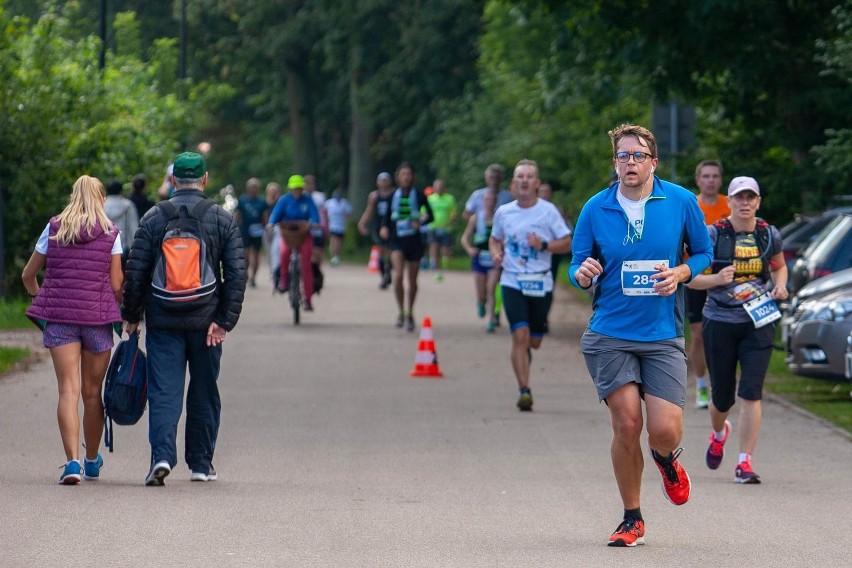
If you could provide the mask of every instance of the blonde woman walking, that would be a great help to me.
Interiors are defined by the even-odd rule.
[[[38,240],[35,249],[22,274],[23,284],[34,301],[26,313],[32,320],[44,322],[43,344],[50,352],[57,378],[59,395],[57,417],[66,460],[58,483],[68,485],[80,484],[81,478],[97,479],[103,462],[99,449],[103,424],[102,386],[113,345],[113,323],[122,321],[117,304],[120,300],[123,281],[121,266],[122,248],[118,230],[108,218],[104,209],[106,196],[103,184],[96,178],[84,175],[75,182],[68,206],[58,215],[51,218]],[[80,420],[77,405],[82,394],[84,411],[83,424],[85,459],[82,465],[79,459],[79,443]],[[43,267],[44,276],[40,285],[37,276]]]

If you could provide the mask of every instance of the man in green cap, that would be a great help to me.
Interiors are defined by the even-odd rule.
[[[212,463],[220,422],[221,403],[217,383],[225,335],[236,326],[241,311],[246,283],[243,245],[238,225],[231,215],[208,199],[203,192],[208,180],[206,165],[201,155],[188,152],[176,156],[170,180],[175,189],[173,197],[156,205],[144,215],[135,236],[126,268],[122,315],[127,333],[135,332],[144,315],[146,323],[146,344],[148,355],[148,378],[149,438],[152,453],[150,468],[144,484],[151,486],[163,486],[165,478],[177,464],[176,435],[182,410],[186,370],[188,365],[190,381],[186,396],[185,460],[191,471],[191,481],[212,481],[218,477]],[[161,271],[170,260],[163,254],[165,233],[173,234],[176,227],[180,227],[184,234],[194,234],[199,240],[202,265],[210,270],[201,272],[211,281],[204,293],[176,301],[154,286],[154,270]]]

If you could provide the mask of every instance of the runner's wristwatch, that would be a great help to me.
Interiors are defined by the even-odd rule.
[[[541,240],[541,252],[543,252],[547,250],[548,248],[548,241],[545,240]]]

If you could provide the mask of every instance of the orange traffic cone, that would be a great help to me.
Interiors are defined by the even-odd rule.
[[[374,245],[371,250],[369,258],[368,267],[368,271],[372,273],[378,273],[380,270],[380,259],[379,250],[378,246]]]
[[[410,374],[411,377],[430,378],[439,378],[444,376],[439,369],[430,318],[425,316],[422,323],[419,342],[414,367]]]

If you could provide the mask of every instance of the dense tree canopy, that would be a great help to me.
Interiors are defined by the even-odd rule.
[[[0,182],[6,275],[17,275],[45,218],[59,209],[73,180],[82,173],[125,180],[144,171],[156,187],[173,152],[207,141],[213,190],[229,183],[240,189],[248,176],[280,182],[293,172],[317,174],[324,191],[343,185],[358,210],[378,171],[393,170],[402,159],[415,163],[420,186],[440,175],[459,198],[482,184],[483,169],[494,161],[509,168],[522,157],[539,161],[542,177],[558,186],[557,199],[574,215],[588,196],[607,184],[612,164],[607,130],[624,121],[650,125],[652,104],[676,100],[697,110],[696,144],[664,163],[660,171],[690,186],[694,164],[703,158],[722,158],[728,177],[744,173],[758,178],[767,193],[761,213],[780,223],[796,210],[821,208],[836,194],[852,193],[852,114],[847,103],[852,82],[852,10],[841,0],[786,1],[764,0],[628,2],[624,0],[419,0],[413,3],[390,0],[194,0],[190,2],[173,1],[106,0],[106,67],[100,70],[100,3],[75,0],[0,0]],[[185,45],[179,42],[181,23],[185,24]],[[186,73],[178,72],[183,52]]]

